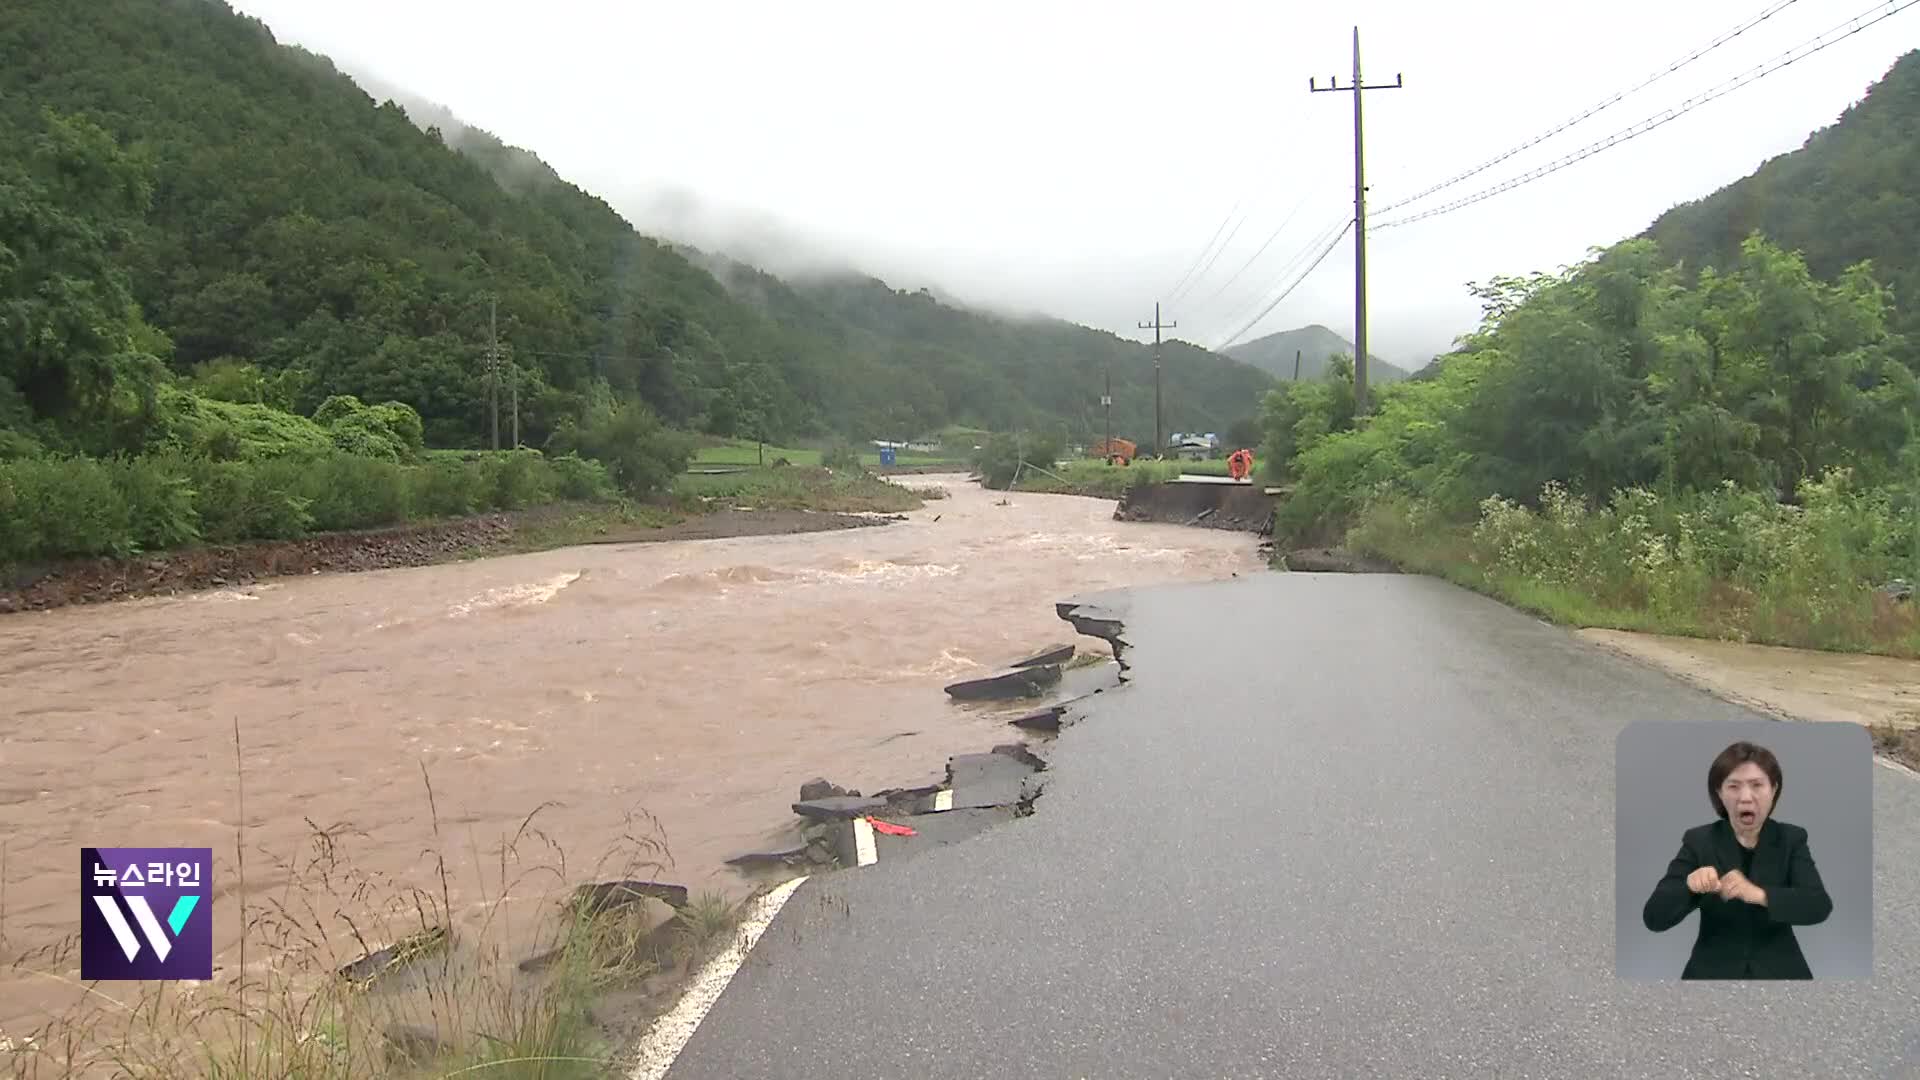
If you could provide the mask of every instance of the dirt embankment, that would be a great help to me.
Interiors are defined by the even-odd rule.
[[[124,559],[97,558],[7,569],[0,573],[0,614],[236,586],[274,577],[422,566],[546,547],[586,543],[638,543],[802,533],[887,524],[893,517],[787,510],[722,510],[663,526],[621,525],[591,531],[571,528],[569,522],[584,512],[580,507],[551,506],[521,511],[497,512],[444,522],[363,531],[330,533],[300,539],[190,548]]]
[[[1263,486],[1253,484],[1171,482],[1160,484],[1143,484],[1129,489],[1116,506],[1114,520],[1149,521],[1270,534],[1277,503],[1275,497],[1267,495]]]
[[[1859,724],[1870,731],[1877,752],[1920,771],[1920,662],[1874,655],[1829,652],[1595,628],[1577,630],[1576,635],[1605,649],[1659,668],[1735,704],[1782,719]]]

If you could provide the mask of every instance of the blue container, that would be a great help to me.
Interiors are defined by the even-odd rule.
[[[889,446],[880,448],[880,465],[889,467],[894,466],[896,462],[896,453],[895,448]]]

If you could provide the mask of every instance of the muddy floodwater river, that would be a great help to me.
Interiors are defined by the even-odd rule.
[[[76,933],[78,847],[188,846],[214,849],[216,966],[229,974],[237,964],[236,834],[244,837],[249,905],[285,894],[318,828],[337,835],[355,871],[442,891],[432,851],[444,858],[455,921],[475,919],[504,893],[553,892],[558,875],[501,886],[501,848],[525,823],[565,854],[568,885],[624,869],[595,863],[641,834],[664,842],[672,864],[658,878],[736,895],[745,888],[723,861],[790,840],[797,786],[815,775],[867,791],[932,781],[949,756],[1012,740],[1004,716],[949,704],[943,684],[990,670],[1030,647],[1073,637],[1051,605],[1081,590],[1224,577],[1261,566],[1250,534],[1113,521],[1110,500],[987,492],[959,477],[916,477],[951,494],[887,527],[698,542],[600,545],[431,567],[278,580],[238,589],[0,617],[0,944],[11,961]],[[0,968],[0,1031],[30,1028],[71,995],[78,954],[42,953],[45,971],[30,977]]]

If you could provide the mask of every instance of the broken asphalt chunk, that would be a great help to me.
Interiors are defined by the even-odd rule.
[[[796,814],[819,821],[837,821],[883,812],[889,807],[888,801],[882,798],[861,796],[834,796],[807,800],[792,804],[792,808]]]
[[[659,900],[677,910],[689,905],[689,892],[686,886],[645,881],[621,880],[580,886],[573,893],[573,903],[585,913],[594,914],[612,910],[648,898]]]
[[[1055,643],[1023,659],[1016,661],[1006,666],[1016,669],[1053,664],[1063,664],[1072,659],[1077,648],[1071,643]]]
[[[1066,707],[1063,703],[1030,713],[1009,721],[1010,725],[1029,730],[1056,732],[1060,730]]]
[[[943,689],[956,700],[1002,700],[1038,696],[1061,680],[1061,668],[1056,663],[1023,668],[987,678],[968,680],[948,685]]]
[[[877,830],[874,838],[878,861],[884,863],[908,857],[930,849],[963,840],[1015,819],[1019,815],[1013,806],[988,808],[962,809],[914,819],[915,836],[893,836]]]
[[[1120,636],[1124,631],[1124,623],[1118,611],[1095,604],[1068,601],[1056,603],[1056,613],[1058,617],[1070,623],[1078,633],[1108,641],[1116,661],[1121,661],[1122,653],[1127,644]]]
[[[959,755],[949,760],[948,770],[952,793],[952,809],[956,810],[1015,805],[1020,801],[1023,783],[1034,770],[1030,765],[1008,754],[988,753]]]
[[[859,796],[860,792],[842,788],[822,778],[816,778],[801,785],[798,799],[803,801],[842,796]]]
[[[797,867],[808,863],[809,847],[803,847],[781,852],[751,853],[726,860],[725,864],[746,870],[761,870],[779,867]]]
[[[1022,743],[996,745],[991,752],[1011,757],[1035,772],[1044,771],[1047,767],[1047,763]]]
[[[345,979],[356,982],[365,982],[407,964],[416,959],[441,951],[451,938],[446,927],[432,927],[407,936],[394,944],[371,952],[339,969],[338,974]]]

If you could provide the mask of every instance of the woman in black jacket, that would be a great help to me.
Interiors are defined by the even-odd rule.
[[[1770,819],[1784,784],[1779,762],[1769,750],[1749,742],[1736,742],[1717,755],[1709,770],[1708,793],[1719,820],[1686,830],[1680,850],[1645,904],[1642,920],[1649,930],[1660,933],[1677,925],[1697,906],[1701,913],[1699,933],[1682,979],[1809,979],[1813,977],[1791,927],[1817,924],[1827,919],[1833,907],[1810,853],[1806,829]]]

